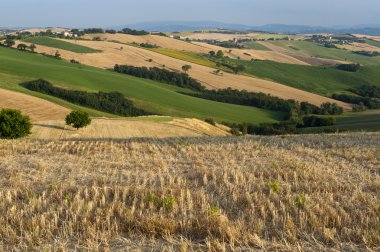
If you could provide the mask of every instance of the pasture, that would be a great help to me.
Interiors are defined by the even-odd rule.
[[[91,48],[75,44],[73,40],[74,43],[70,43],[60,40],[44,36],[42,37],[43,36],[39,37],[30,37],[23,39],[24,42],[50,47],[61,49],[77,53],[94,53],[101,52],[100,50],[96,50]]]

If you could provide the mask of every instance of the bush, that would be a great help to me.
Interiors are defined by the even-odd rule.
[[[345,71],[353,72],[357,72],[360,68],[360,64],[339,64],[341,65],[337,65],[337,69]]]
[[[30,122],[30,118],[27,116],[22,115],[21,111],[12,109],[2,109],[0,112],[0,138],[3,139],[14,139],[24,137],[30,135],[32,126]]]
[[[214,120],[215,119],[210,118],[206,118],[204,121],[209,124],[215,126],[216,124]]]
[[[324,117],[310,116],[308,117],[304,117],[303,120],[303,124],[300,124],[296,126],[300,128],[309,127],[317,127],[330,126],[335,125],[336,120],[332,117]]]
[[[81,111],[72,111],[71,113],[66,116],[65,120],[66,124],[75,128],[78,130],[80,128],[86,127],[86,126],[90,125],[91,121],[91,118],[90,118],[88,113]]]

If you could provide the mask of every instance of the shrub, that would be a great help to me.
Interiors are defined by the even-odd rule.
[[[86,127],[86,126],[90,125],[91,121],[91,118],[90,118],[88,113],[81,111],[72,111],[71,113],[66,116],[65,120],[66,124],[75,128],[78,130],[80,128]]]
[[[209,124],[215,126],[216,124],[214,120],[215,119],[210,118],[206,118],[204,121]]]
[[[3,139],[14,139],[24,137],[30,135],[32,126],[30,122],[30,118],[27,116],[22,115],[21,111],[12,109],[2,109],[0,112],[0,138]]]
[[[337,65],[337,69],[345,71],[353,72],[357,72],[360,68],[360,64],[339,64],[341,65]]]

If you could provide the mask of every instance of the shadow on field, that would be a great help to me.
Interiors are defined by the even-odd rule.
[[[51,128],[56,129],[65,130],[65,127],[56,125],[40,124],[33,124],[33,125],[47,128]]]

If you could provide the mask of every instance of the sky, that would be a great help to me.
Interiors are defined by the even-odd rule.
[[[380,0],[243,0],[118,0],[0,0],[0,27],[40,27],[55,26],[76,28],[93,27],[110,27],[116,25],[124,25],[152,21],[217,21],[250,25],[254,26],[268,24],[290,24],[320,26],[351,26],[367,24],[380,25]]]

